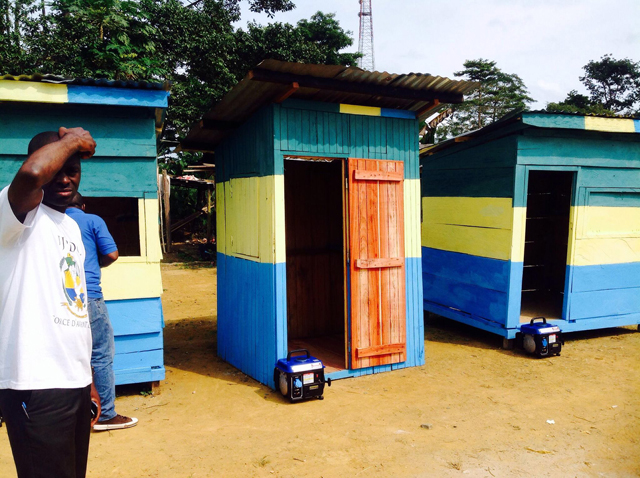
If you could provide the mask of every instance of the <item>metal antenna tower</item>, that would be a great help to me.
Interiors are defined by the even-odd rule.
[[[359,0],[360,5],[359,20],[359,46],[358,50],[362,55],[358,62],[358,66],[364,70],[373,71],[375,70],[374,52],[374,44],[372,14],[371,0]]]

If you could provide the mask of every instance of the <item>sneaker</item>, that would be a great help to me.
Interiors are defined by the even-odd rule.
[[[93,427],[93,430],[98,431],[102,431],[122,429],[129,428],[134,426],[138,423],[138,419],[133,417],[128,417],[120,415],[117,415],[111,419],[97,422]]]

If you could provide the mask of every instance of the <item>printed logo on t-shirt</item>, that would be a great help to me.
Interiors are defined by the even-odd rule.
[[[80,266],[72,254],[68,252],[67,256],[60,261],[60,269],[62,273],[62,282],[63,290],[67,301],[62,303],[75,317],[83,318],[87,317],[86,304],[86,292],[84,289],[84,284],[81,277]]]

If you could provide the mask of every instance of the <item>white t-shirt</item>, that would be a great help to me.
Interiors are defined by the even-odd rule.
[[[73,219],[43,204],[28,213],[23,224],[17,218],[10,207],[7,187],[0,192],[0,389],[31,390],[57,388],[83,388],[92,382],[90,363],[92,346],[90,324],[88,317],[84,262],[85,252],[79,228]]]

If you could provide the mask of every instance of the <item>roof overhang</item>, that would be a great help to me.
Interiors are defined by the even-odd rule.
[[[219,102],[196,123],[181,144],[181,150],[213,151],[219,143],[241,125],[260,108],[270,103],[280,103],[289,98],[329,103],[364,106],[411,112],[414,118],[427,117],[442,108],[446,104],[462,102],[465,95],[479,85],[474,82],[452,80],[443,77],[414,73],[400,75],[383,72],[369,72],[359,68],[336,65],[315,65],[269,60],[265,60],[252,70]]]

